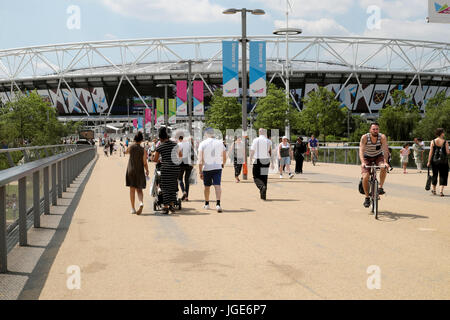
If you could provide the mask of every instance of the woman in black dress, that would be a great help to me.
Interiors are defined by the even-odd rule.
[[[450,153],[449,146],[448,142],[445,139],[445,132],[443,128],[437,128],[435,134],[437,138],[431,141],[430,145],[430,149],[427,167],[432,167],[433,174],[432,183],[432,194],[436,196],[436,189],[439,175],[440,192],[440,196],[444,198],[444,187],[447,186],[448,180],[448,174],[449,170],[448,157]]]
[[[175,212],[174,206],[177,201],[178,183],[178,179],[182,154],[178,147],[177,143],[170,140],[166,128],[162,127],[159,131],[159,136],[161,143],[156,149],[154,159],[155,162],[161,161],[161,179],[160,186],[163,196],[163,213],[166,214]]]
[[[141,147],[141,143],[143,140],[143,136],[141,132],[138,132],[134,139],[135,143],[130,146],[125,152],[125,154],[130,154],[127,170],[126,177],[126,186],[130,188],[130,199],[132,208],[131,213],[139,215],[142,213],[143,207],[143,191],[146,187],[146,178],[149,174],[149,171],[147,162],[147,158],[143,148]],[[137,192],[140,203],[139,208],[136,212],[135,207],[135,192]],[[144,167],[145,169],[145,175],[144,172]]]

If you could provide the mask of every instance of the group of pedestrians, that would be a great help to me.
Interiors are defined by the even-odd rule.
[[[205,140],[199,143],[197,155],[192,140],[185,141],[183,136],[179,136],[177,141],[172,141],[166,127],[161,127],[158,132],[159,142],[153,141],[151,149],[154,150],[151,160],[156,162],[161,174],[160,186],[163,199],[163,213],[174,213],[178,190],[182,189],[182,201],[189,201],[190,179],[195,174],[194,163],[198,161],[198,172],[204,186],[204,209],[210,209],[210,199],[211,187],[214,186],[216,201],[215,210],[222,212],[221,196],[222,192],[221,186],[222,172],[228,156],[233,161],[236,183],[240,183],[239,176],[242,172],[245,144],[240,137],[236,138],[228,150],[223,142],[215,137],[213,128],[208,128],[205,132]],[[373,163],[381,167],[379,190],[380,195],[385,194],[384,185],[387,173],[390,166],[389,161],[390,152],[386,136],[380,133],[378,123],[373,123],[370,127],[370,132],[361,136],[359,156],[362,164],[362,188],[366,197],[364,203],[365,208],[370,205],[369,190],[369,166]],[[135,143],[128,147],[125,153],[130,154],[130,158],[127,169],[126,184],[130,189],[130,198],[132,205],[132,213],[141,214],[143,205],[143,196],[142,191],[146,186],[145,176],[149,176],[148,167],[148,155],[141,145],[143,140],[142,133],[139,132],[134,139]],[[264,128],[260,128],[258,137],[254,139],[250,148],[250,160],[254,182],[259,191],[261,199],[266,200],[267,194],[269,168],[274,169],[274,158],[271,141],[267,136],[267,132]],[[448,180],[448,161],[449,147],[444,138],[444,130],[440,128],[436,131],[437,138],[432,141],[427,166],[433,170],[432,193],[436,195],[436,189],[438,178],[441,187],[440,191],[441,197]],[[287,171],[291,179],[294,175],[290,170],[291,158],[296,159],[295,174],[303,173],[304,155],[309,146],[312,153],[317,151],[317,140],[312,136],[307,145],[299,136],[292,150],[287,137],[283,137],[277,149],[280,178],[283,178],[283,166]],[[424,148],[421,139],[415,139],[412,149],[418,168],[422,169],[418,162],[423,161]],[[136,191],[140,202],[138,211],[135,208],[135,195]],[[409,149],[409,145],[405,145],[400,154],[404,156]]]

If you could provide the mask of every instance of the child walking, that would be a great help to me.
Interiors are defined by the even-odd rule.
[[[407,143],[403,145],[403,147],[400,152],[400,158],[403,169],[403,173],[406,174],[407,172],[406,170],[409,158],[410,151],[408,142]]]

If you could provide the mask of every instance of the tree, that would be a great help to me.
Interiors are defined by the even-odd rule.
[[[434,133],[436,128],[444,128],[446,133],[450,132],[450,98],[445,98],[445,92],[441,92],[434,97],[429,99],[426,105],[425,114],[421,121],[419,123],[414,133],[416,137],[420,137],[427,140],[431,140],[435,138]]]
[[[238,102],[237,98],[231,97],[223,97],[223,91],[220,89],[215,90],[215,91],[211,101],[211,106],[209,110],[205,113],[206,122],[205,120],[207,126],[212,127],[219,130],[224,134],[226,133],[226,129],[233,129],[235,130],[241,127],[242,123],[242,107]]]
[[[353,142],[359,142],[361,138],[362,135],[368,133],[370,128],[370,123],[359,115],[353,115],[351,120],[352,126],[354,129],[350,136],[350,141]]]
[[[380,125],[380,131],[386,134],[389,138],[389,140],[400,141],[408,141],[412,139],[413,132],[416,126],[419,122],[421,118],[419,108],[412,103],[411,97],[402,90],[396,90],[391,94],[393,102],[392,105],[387,105],[386,108],[381,110],[378,121]]]
[[[279,129],[284,131],[286,124],[286,119],[288,119],[292,128],[297,128],[299,120],[299,111],[291,105],[287,103],[285,92],[282,88],[278,88],[273,84],[268,84],[267,93],[266,97],[260,98],[257,106],[255,110],[256,116],[256,120],[254,123],[255,129],[264,128],[269,130],[274,129]]]
[[[12,146],[23,146],[26,141],[34,145],[44,145],[59,144],[62,137],[78,132],[79,124],[73,123],[65,125],[58,121],[56,111],[34,91],[27,96],[16,93],[17,99],[8,103],[0,109],[0,139]]]
[[[335,98],[335,94],[323,87],[319,87],[317,91],[310,92],[308,96],[304,98],[304,108],[301,114],[301,125],[308,135],[311,134],[318,136],[322,134],[325,140],[327,135],[341,135],[345,127],[343,122],[346,118],[346,110],[340,108],[340,103]]]

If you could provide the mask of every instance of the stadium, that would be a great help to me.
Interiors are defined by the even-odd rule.
[[[155,98],[165,98],[165,88],[169,88],[167,96],[172,99],[176,97],[175,82],[188,79],[188,61],[191,61],[191,78],[204,83],[204,110],[208,109],[210,99],[215,89],[222,86],[222,41],[239,41],[239,36],[217,36],[103,41],[50,45],[4,50],[0,50],[0,102],[5,103],[12,100],[17,92],[27,93],[35,90],[57,109],[60,120],[82,120],[91,123],[125,123],[137,117],[144,107],[155,108]],[[369,118],[376,118],[379,110],[391,102],[391,92],[402,88],[423,111],[428,99],[443,91],[450,96],[450,43],[396,39],[385,39],[354,37],[290,36],[287,51],[285,37],[270,35],[266,36],[249,36],[248,41],[265,41],[267,46],[267,80],[284,89],[287,71],[289,75],[290,91],[293,105],[301,111],[303,107],[302,99],[320,86],[324,86],[336,94],[336,98],[353,113],[362,114]],[[258,98],[250,98],[247,112],[253,112]],[[194,115],[194,120],[204,120],[204,111]],[[177,122],[186,121],[187,116],[177,116]]]

